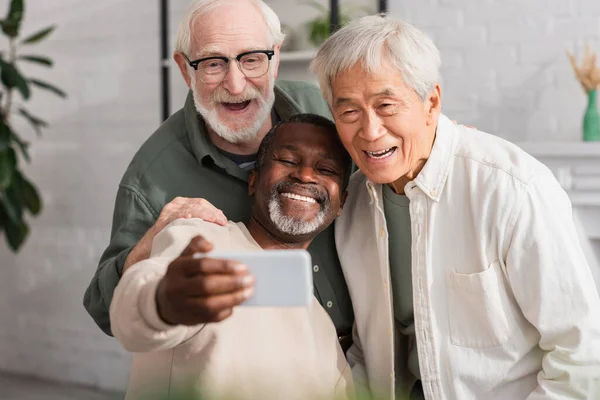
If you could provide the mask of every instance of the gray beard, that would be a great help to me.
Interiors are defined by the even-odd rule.
[[[253,99],[258,102],[259,108],[258,114],[252,122],[244,125],[229,127],[220,121],[218,113],[215,106],[208,108],[203,106],[202,102],[195,89],[196,85],[195,76],[191,75],[193,97],[196,110],[203,118],[207,126],[211,128],[217,135],[226,141],[234,144],[238,143],[249,142],[257,138],[260,129],[270,115],[274,103],[275,97],[273,86],[269,91],[268,98],[258,96]]]
[[[317,215],[310,221],[297,220],[290,216],[284,215],[281,207],[281,203],[278,192],[274,190],[271,195],[268,203],[269,217],[277,229],[283,233],[293,236],[305,235],[313,233],[323,226],[326,217],[329,213],[329,206],[328,202],[323,205]]]

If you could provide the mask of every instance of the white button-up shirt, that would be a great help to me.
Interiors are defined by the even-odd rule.
[[[485,133],[454,124],[444,116],[440,116],[434,145],[430,157],[417,177],[406,185],[405,192],[410,199],[412,246],[412,276],[415,328],[423,388],[427,399],[600,399],[600,301],[591,272],[580,247],[573,222],[570,201],[548,168],[511,143]],[[389,281],[388,241],[381,186],[370,181],[359,171],[351,179],[348,199],[341,216],[336,223],[336,244],[355,310],[354,346],[347,353],[355,378],[381,399],[393,399],[395,380],[402,381],[404,371],[394,371],[393,312]]]

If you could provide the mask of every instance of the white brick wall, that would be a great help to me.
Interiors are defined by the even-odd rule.
[[[565,53],[566,48],[580,53],[586,40],[600,53],[600,2],[596,0],[436,0],[411,1],[391,0],[389,4],[390,13],[414,24],[430,34],[442,53],[442,88],[444,112],[455,119],[514,141],[534,141],[579,140],[581,124],[586,98],[575,79]]]
[[[69,93],[69,100],[62,101],[37,91],[29,105],[31,111],[52,123],[41,140],[31,136],[33,164],[26,168],[42,191],[45,207],[42,215],[31,222],[32,234],[22,251],[14,256],[0,243],[0,369],[114,389],[124,389],[128,376],[129,358],[114,341],[100,332],[82,307],[82,296],[108,239],[114,198],[119,179],[138,146],[158,126],[160,115],[159,91],[158,2],[143,0],[63,0],[41,1],[28,0],[24,32],[31,32],[53,22],[59,27],[51,39],[30,52],[51,55],[57,65],[51,70],[30,67],[27,71],[59,85]],[[584,39],[591,39],[600,52],[600,3],[596,0],[503,0],[425,0],[419,1],[391,0],[389,9],[433,34],[443,54],[444,110],[454,118],[515,140],[577,140],[585,100],[574,79],[564,53],[565,48],[579,49]],[[284,21],[296,27],[315,14],[309,7],[284,0],[270,0]],[[181,105],[186,91],[176,68],[172,68],[172,110]],[[176,21],[187,0],[171,0],[171,32],[175,31]],[[281,71],[289,78],[298,70]],[[4,12],[7,0],[0,2],[0,13]],[[375,7],[373,0],[364,0],[364,4]]]
[[[28,106],[32,113],[48,120],[52,126],[37,140],[26,125],[22,130],[32,141],[32,164],[26,168],[41,190],[45,205],[42,215],[31,222],[32,234],[26,245],[18,255],[11,254],[1,240],[0,251],[0,369],[119,390],[124,388],[128,378],[129,356],[120,349],[116,341],[105,336],[95,325],[82,306],[82,297],[108,239],[114,200],[118,182],[134,152],[159,123],[158,30],[158,4],[140,0],[105,0],[98,2],[75,0],[26,1],[24,33],[30,33],[55,22],[59,27],[48,41],[31,48],[27,52],[49,55],[56,62],[52,70],[30,67],[25,71],[61,86],[70,96],[64,101],[42,92],[35,92]],[[4,14],[7,2],[1,1],[0,12]]]

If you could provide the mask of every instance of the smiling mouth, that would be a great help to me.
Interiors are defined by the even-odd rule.
[[[316,199],[309,197],[299,195],[287,192],[280,193],[281,196],[294,200],[295,200],[303,202],[315,204],[319,202]]]
[[[364,151],[363,149],[363,153],[369,158],[375,159],[379,160],[384,159],[389,157],[396,152],[397,148],[396,146],[383,150],[377,151],[370,152],[372,151]]]
[[[231,111],[241,111],[247,108],[252,100],[247,100],[242,102],[228,103],[221,103],[225,108]]]

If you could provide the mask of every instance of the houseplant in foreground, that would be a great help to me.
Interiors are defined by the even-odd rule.
[[[49,91],[61,97],[66,97],[64,92],[53,85],[42,80],[24,76],[20,69],[21,63],[32,63],[50,68],[53,64],[52,60],[44,56],[24,53],[21,51],[44,39],[55,29],[52,25],[22,39],[19,35],[24,13],[24,0],[11,0],[6,17],[0,21],[0,28],[8,40],[8,48],[0,51],[0,231],[3,231],[8,244],[13,251],[17,251],[24,242],[30,230],[25,218],[26,212],[36,216],[41,210],[41,199],[35,186],[25,175],[20,167],[21,160],[30,161],[27,142],[15,130],[14,118],[22,118],[29,122],[38,135],[48,123],[28,112],[23,103],[30,99],[33,88]]]

